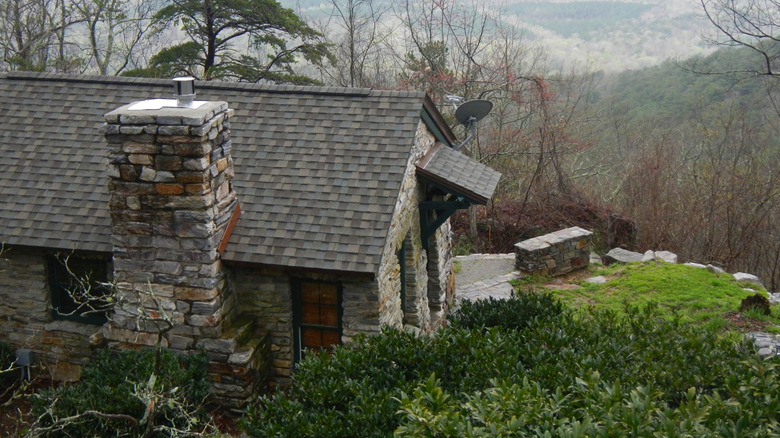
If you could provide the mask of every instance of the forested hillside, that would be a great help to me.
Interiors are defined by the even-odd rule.
[[[759,116],[760,111],[771,110],[772,104],[770,99],[774,81],[759,80],[753,75],[723,74],[735,70],[745,69],[760,62],[759,58],[749,49],[723,48],[708,56],[696,57],[685,60],[668,60],[660,65],[639,70],[632,70],[603,77],[599,84],[598,101],[604,109],[614,106],[626,108],[632,119],[651,118],[679,120],[681,115],[688,115],[708,109],[721,110],[712,106],[726,103],[741,109],[744,115]]]
[[[578,76],[582,83],[579,105],[556,120],[565,122],[565,130],[551,133],[546,142],[536,142],[538,163],[526,162],[524,170],[503,182],[526,190],[508,190],[472,229],[480,238],[468,238],[467,218],[461,216],[457,224],[462,233],[461,249],[488,242],[486,250],[508,252],[514,242],[538,233],[541,226],[545,231],[576,224],[597,230],[597,238],[604,249],[618,244],[638,250],[659,249],[673,250],[686,259],[718,264],[730,270],[760,273],[772,290],[778,286],[780,235],[777,224],[780,189],[780,148],[777,80],[773,77],[731,72],[751,69],[757,58],[750,49],[723,48],[708,56],[679,62],[668,61],[655,67],[609,75]],[[628,240],[616,239],[609,226],[619,216],[633,221],[636,227]],[[571,101],[571,88],[556,88],[556,104]],[[570,79],[551,84],[572,84]],[[551,160],[543,165],[542,154]]]
[[[721,264],[730,269],[760,272],[773,287],[777,287],[780,235],[776,226],[780,148],[777,80],[773,77],[724,72],[749,69],[759,60],[750,49],[724,48],[705,58],[696,58],[677,63],[668,62],[656,67],[601,78],[598,97],[594,97],[591,112],[600,119],[589,159],[610,163],[609,177],[593,174],[583,178],[591,182],[585,190],[638,223],[638,249],[673,249],[688,258]]]
[[[568,64],[574,62],[597,69],[613,72],[656,65],[668,58],[689,57],[710,50],[700,37],[711,33],[712,28],[703,17],[700,4],[696,1],[676,0],[640,1],[630,0],[584,0],[544,1],[493,0],[480,3],[479,8],[499,17],[503,26],[511,27],[529,43],[543,46],[555,64]],[[317,22],[332,23],[329,18],[340,10],[346,12],[342,5],[350,2],[325,0],[282,0],[282,4],[295,10]],[[389,11],[378,15],[382,22],[396,32],[395,36],[400,37],[403,31],[396,20],[409,4],[421,4],[415,1],[366,0],[352,2],[359,5],[370,4],[376,12]],[[451,6],[444,2],[445,8]]]

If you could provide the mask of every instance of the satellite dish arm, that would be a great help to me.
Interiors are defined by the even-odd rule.
[[[477,120],[475,116],[471,116],[467,121],[470,132],[468,136],[459,144],[453,146],[453,149],[456,151],[460,150],[463,146],[470,142],[476,133],[476,124]]]

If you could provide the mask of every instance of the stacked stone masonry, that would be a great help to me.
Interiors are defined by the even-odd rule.
[[[215,394],[226,403],[239,406],[249,399],[258,381],[258,371],[264,364],[265,338],[255,335],[255,320],[238,316],[236,297],[219,256],[218,249],[236,205],[237,197],[232,185],[233,171],[229,119],[232,114],[225,102],[206,102],[197,108],[170,108],[137,111],[125,106],[106,114],[104,131],[109,150],[109,206],[112,223],[114,277],[118,297],[112,318],[104,327],[103,334],[109,345],[115,348],[134,348],[161,344],[177,352],[190,353],[205,350],[210,360],[210,376]]]
[[[406,170],[396,204],[377,279],[379,299],[378,307],[379,313],[374,328],[378,332],[380,326],[404,327],[422,333],[430,333],[443,321],[441,317],[446,308],[446,299],[454,292],[454,286],[449,238],[450,226],[448,221],[440,227],[431,239],[428,252],[423,248],[421,239],[419,203],[427,198],[429,188],[418,179],[415,172],[415,165],[436,142],[422,121],[418,126],[416,139],[406,166]],[[405,302],[401,303],[401,263],[405,263]],[[398,260],[398,250],[405,246],[406,260]],[[377,316],[364,312],[366,323]]]
[[[576,227],[572,227],[534,238],[515,244],[516,268],[520,271],[547,276],[552,276],[564,274],[574,270],[586,267],[589,262],[589,257],[592,240],[592,232]]]

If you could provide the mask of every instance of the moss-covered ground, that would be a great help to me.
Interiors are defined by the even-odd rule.
[[[549,290],[563,302],[578,308],[595,307],[610,309],[621,312],[626,303],[642,308],[651,303],[656,304],[661,315],[665,318],[736,331],[762,330],[780,334],[780,306],[771,306],[771,316],[752,311],[739,313],[740,304],[743,299],[758,292],[766,296],[766,290],[754,284],[738,282],[729,274],[718,274],[705,269],[661,262],[646,262],[614,265],[608,267],[592,266],[585,272],[574,273],[567,278],[556,280],[532,276],[520,279],[514,284],[519,291]],[[604,276],[608,281],[604,284],[593,284],[583,281],[592,276]]]

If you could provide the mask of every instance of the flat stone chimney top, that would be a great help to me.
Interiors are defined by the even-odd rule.
[[[137,125],[155,124],[160,125],[176,125],[199,126],[212,119],[215,115],[227,110],[228,106],[227,102],[221,101],[196,101],[193,106],[187,107],[175,106],[176,100],[162,99],[153,99],[133,103],[125,105],[105,114],[105,121],[110,124]],[[166,102],[172,102],[174,105],[165,105]]]
[[[136,102],[130,105],[128,109],[132,111],[155,110],[159,110],[165,108],[189,108],[196,109],[205,104],[205,101],[195,101],[196,94],[195,91],[195,78],[191,77],[177,77],[172,80],[174,93],[173,93],[174,99],[152,99]]]
[[[179,104],[179,101],[175,99],[149,99],[147,100],[141,101],[130,104],[129,110],[133,111],[152,110],[159,110],[163,108],[189,108],[196,109],[206,103],[205,101],[193,101],[184,106]]]

